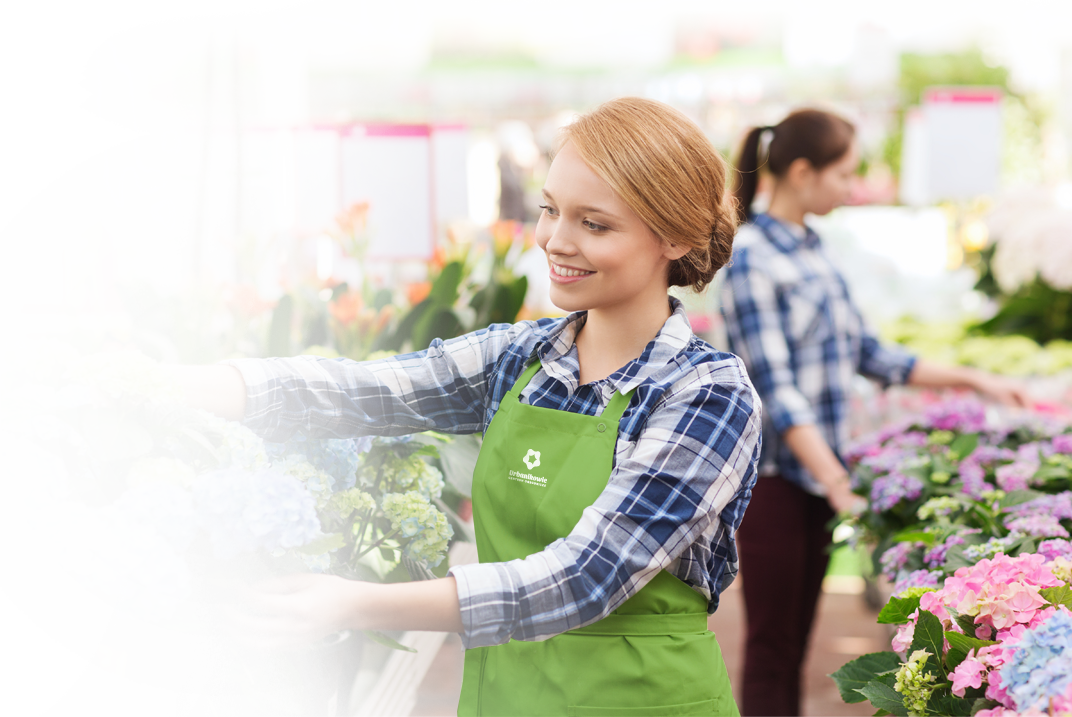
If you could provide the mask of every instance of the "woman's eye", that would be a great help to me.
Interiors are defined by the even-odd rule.
[[[554,216],[557,212],[551,207],[547,205],[541,205],[538,205],[541,209],[547,212],[547,214]]]
[[[584,220],[583,224],[588,228],[594,231],[606,231],[608,228],[602,225],[597,224],[588,220]]]

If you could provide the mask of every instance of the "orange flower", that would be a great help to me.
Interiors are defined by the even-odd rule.
[[[347,234],[354,235],[364,231],[367,225],[367,217],[369,209],[369,202],[358,202],[353,204],[345,210],[336,216],[336,221],[340,228]]]
[[[276,302],[263,299],[257,293],[257,287],[249,283],[236,284],[228,282],[223,287],[223,302],[228,311],[238,317],[247,321],[276,307]]]
[[[503,256],[508,252],[522,228],[521,224],[514,220],[502,220],[491,223],[490,230],[496,256]]]
[[[361,296],[358,292],[347,292],[329,304],[329,310],[332,316],[338,321],[345,326],[349,326],[357,319],[360,312],[363,307],[363,302]]]
[[[406,289],[408,299],[411,305],[416,305],[425,299],[429,295],[432,285],[430,281],[415,282],[408,285]]]

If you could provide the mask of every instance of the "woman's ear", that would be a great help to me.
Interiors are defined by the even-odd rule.
[[[680,244],[676,244],[663,240],[663,256],[665,257],[671,262],[678,260],[690,251],[690,247]]]
[[[791,186],[799,187],[811,181],[815,171],[814,167],[807,158],[799,157],[792,161],[784,177],[790,182]]]

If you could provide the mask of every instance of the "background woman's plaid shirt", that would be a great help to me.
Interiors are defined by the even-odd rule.
[[[539,640],[594,622],[615,609],[662,569],[668,570],[706,597],[713,613],[721,591],[734,579],[738,567],[734,538],[755,482],[761,431],[760,403],[738,358],[715,350],[694,336],[679,301],[672,299],[673,314],[641,356],[607,378],[581,387],[574,338],[586,319],[584,312],[559,319],[496,326],[444,342],[437,340],[425,351],[367,363],[311,357],[233,361],[247,384],[246,424],[271,440],[282,440],[299,430],[311,436],[398,435],[431,429],[455,434],[484,432],[512,384],[534,357],[544,365],[521,395],[522,403],[597,416],[616,391],[636,390],[620,424],[613,470],[608,485],[569,536],[522,560],[451,568],[458,583],[466,647],[506,643],[510,639]]]
[[[767,214],[760,214],[737,234],[733,259],[722,286],[721,304],[731,351],[741,357],[763,401],[765,412],[761,475],[777,473],[815,494],[823,494],[822,488],[778,438],[790,426],[815,424],[839,458],[848,441],[848,399],[853,378],[858,372],[887,384],[906,382],[916,358],[900,350],[883,347],[866,324],[850,296],[846,282],[811,229],[805,229],[801,237]]]

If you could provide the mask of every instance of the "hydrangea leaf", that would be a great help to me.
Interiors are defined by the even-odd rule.
[[[342,547],[345,545],[345,539],[341,533],[330,533],[319,537],[297,549],[299,552],[309,555],[318,555],[330,552]]]
[[[920,596],[905,598],[893,596],[887,603],[878,614],[877,621],[880,624],[892,624],[899,625],[909,623],[910,615],[920,607]]]
[[[198,617],[193,597],[179,605],[173,616],[162,623],[158,623],[155,627],[180,634],[190,634],[194,632],[199,632],[209,626],[202,618]]]
[[[291,684],[291,688],[294,689],[294,695],[300,703],[306,693],[306,687],[301,681],[301,676],[285,655],[265,655],[259,658],[262,666],[275,671],[286,677],[286,681]]]
[[[952,717],[971,717],[973,708],[973,701],[969,699],[946,695],[947,696],[938,696],[937,694],[930,700],[927,710],[935,714]]]
[[[1066,584],[1061,586],[1044,588],[1039,591],[1040,595],[1053,605],[1062,605],[1071,610],[1072,610],[1072,589]]]
[[[415,649],[407,646],[400,643],[381,632],[374,630],[362,630],[366,637],[377,643],[396,650],[414,653],[419,652]]]
[[[835,681],[843,700],[847,703],[863,702],[865,698],[859,690],[882,674],[898,668],[901,664],[900,659],[895,653],[887,651],[866,654],[847,663],[829,676]]]
[[[928,659],[928,664],[933,664],[938,668],[940,675],[944,680],[945,674],[942,665],[944,642],[944,633],[940,619],[932,613],[921,609],[918,614],[915,630],[909,653],[919,650],[925,650],[930,653],[933,659]]]
[[[945,637],[950,646],[946,656],[947,671],[951,672],[965,660],[968,653],[973,649],[998,644],[995,642],[982,640],[954,631],[945,631]],[[944,711],[939,714],[946,714]]]
[[[7,384],[14,391],[15,389],[30,383],[33,378],[26,370],[18,367],[14,363],[0,359],[0,384]]]
[[[971,715],[974,715],[981,711],[992,709],[1000,704],[997,701],[984,698],[976,698],[972,704]]]
[[[857,690],[868,699],[873,706],[897,717],[907,717],[908,711],[904,705],[902,696],[892,687],[878,680],[873,680]]]
[[[262,667],[255,667],[252,672],[249,682],[242,683],[242,695],[256,711],[270,714],[277,711],[284,712],[289,715],[301,715],[301,704],[298,700],[294,690],[287,678],[276,670]]]
[[[954,439],[950,445],[950,450],[962,459],[974,452],[979,442],[979,435],[975,433],[970,434],[963,434]]]
[[[98,459],[102,461],[116,461],[126,458],[135,458],[152,450],[152,435],[133,420],[123,420],[112,408],[95,408],[87,414],[83,424],[83,434]]]
[[[1031,501],[1045,496],[1046,494],[1040,492],[1027,489],[1008,492],[999,502],[999,507],[1005,509]]]

